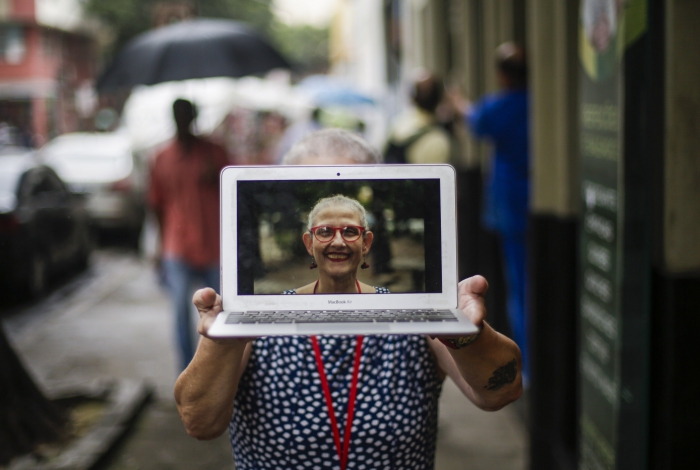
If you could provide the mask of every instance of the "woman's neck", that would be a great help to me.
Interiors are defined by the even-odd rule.
[[[358,293],[358,285],[355,276],[341,279],[336,279],[325,277],[320,278],[316,286],[315,293]]]

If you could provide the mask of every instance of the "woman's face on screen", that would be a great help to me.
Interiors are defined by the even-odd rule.
[[[321,276],[327,276],[340,279],[356,273],[360,264],[370,248],[373,236],[372,232],[364,232],[357,240],[349,242],[341,236],[341,231],[336,230],[331,241],[324,243],[319,241],[315,236],[308,232],[304,233],[304,242],[310,255],[314,257],[319,269]],[[349,226],[362,226],[360,216],[350,208],[336,205],[328,207],[320,211],[312,222],[312,226],[344,227]]]

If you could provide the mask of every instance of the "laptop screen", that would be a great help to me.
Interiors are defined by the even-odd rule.
[[[314,282],[319,278],[319,269],[310,269],[311,257],[303,240],[304,235],[315,236],[309,232],[309,214],[320,199],[339,195],[355,201],[365,209],[368,226],[373,235],[370,250],[364,260],[370,266],[365,269],[357,268],[357,279],[367,284],[388,289],[391,293],[439,293],[443,291],[441,258],[440,179],[311,180],[237,181],[237,267],[238,295],[279,295]]]

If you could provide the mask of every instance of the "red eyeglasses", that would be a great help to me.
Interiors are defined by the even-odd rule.
[[[328,243],[334,238],[337,231],[340,231],[341,237],[347,242],[353,242],[359,239],[365,230],[365,227],[351,225],[341,227],[321,226],[312,227],[310,231],[320,243]]]

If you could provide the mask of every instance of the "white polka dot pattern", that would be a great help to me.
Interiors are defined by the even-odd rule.
[[[231,441],[237,470],[282,469],[341,469],[337,453],[311,342],[306,336],[260,338],[254,342],[252,354],[235,399],[234,412],[230,425]],[[356,406],[347,465],[347,469],[433,469],[434,463],[438,401],[442,384],[425,336],[386,335],[382,336],[366,336],[363,343]],[[356,340],[355,336],[318,336],[342,442],[345,427]]]

